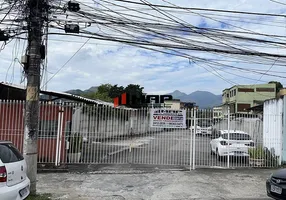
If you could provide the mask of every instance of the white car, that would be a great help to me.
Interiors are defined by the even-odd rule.
[[[201,127],[200,126],[196,126],[196,135],[201,135],[202,134]],[[192,126],[188,129],[192,131],[190,132],[193,133],[195,132],[195,126]]]
[[[212,127],[205,127],[197,126],[196,133],[196,135],[209,136],[211,136],[212,132]],[[193,134],[194,132],[194,126],[191,126],[190,129],[192,132]]]
[[[228,138],[228,130],[220,130],[215,138],[211,140],[210,144],[211,148],[211,154],[216,154],[218,159],[221,159],[229,155],[229,156],[242,157],[247,157],[249,156],[248,151],[249,148],[253,148],[255,145],[248,133],[242,131],[232,130],[229,131],[229,141]]]
[[[0,141],[0,200],[22,200],[28,197],[30,193],[30,181],[26,173],[27,169],[27,165],[23,157],[14,145],[10,142],[4,141]]]
[[[201,127],[201,134],[205,136],[211,136],[212,134],[212,127],[211,126],[209,127]]]

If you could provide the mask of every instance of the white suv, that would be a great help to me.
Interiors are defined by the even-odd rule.
[[[255,145],[248,133],[242,131],[232,130],[229,131],[229,139],[228,136],[228,130],[220,130],[213,140],[212,138],[210,143],[211,149],[211,154],[216,154],[218,158],[218,159],[222,159],[223,157],[230,156],[247,157],[249,156],[248,151],[249,148],[253,148]]]
[[[26,174],[27,169],[27,165],[23,157],[16,147],[13,146],[11,142],[4,141],[0,141],[0,199],[7,200],[21,200],[26,199],[30,192],[30,181]]]

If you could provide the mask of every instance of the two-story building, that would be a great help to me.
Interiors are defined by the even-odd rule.
[[[169,109],[178,110],[181,108],[181,104],[180,99],[173,99],[171,100],[165,100],[164,103],[164,107]]]
[[[165,108],[177,110],[182,109],[188,109],[197,108],[196,103],[192,102],[181,102],[180,99],[173,99],[171,100],[165,100],[164,102],[164,106]]]
[[[216,106],[214,107],[213,108],[213,118],[214,120],[223,118],[223,107],[221,106]]]
[[[223,90],[223,100],[222,111],[224,114],[227,113],[228,105],[230,108],[230,113],[248,113],[247,109],[254,106],[262,104],[265,100],[272,99],[276,97],[276,84],[272,83],[270,84],[266,84],[244,85],[236,85],[230,88]]]

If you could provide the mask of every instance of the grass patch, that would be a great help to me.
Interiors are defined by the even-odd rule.
[[[26,198],[26,200],[51,200],[51,195],[47,194],[38,194],[36,195],[31,195]]]

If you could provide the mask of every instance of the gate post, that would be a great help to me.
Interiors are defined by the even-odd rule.
[[[227,168],[230,168],[230,158],[229,153],[230,147],[229,149],[230,146],[229,145],[230,131],[230,107],[228,104],[228,113],[227,111],[228,115],[227,125],[228,133],[228,142],[226,143],[228,143],[227,147],[228,151],[227,160]]]
[[[283,103],[282,118],[283,118],[282,125],[283,123],[282,130],[282,148],[281,146],[282,150],[282,159],[279,160],[282,161],[278,164],[282,165],[280,164],[286,164],[286,96],[283,96]]]
[[[195,145],[196,135],[197,129],[196,125],[197,127],[196,122],[196,108],[194,108],[194,124],[193,122],[194,126],[194,133],[192,133],[193,135],[193,143],[192,147],[193,145],[192,152],[192,160],[193,170],[195,170]]]
[[[58,108],[59,109],[58,114],[58,123],[57,134],[56,149],[56,153],[55,166],[59,166],[61,161],[62,139],[63,123],[63,114],[64,110],[63,112],[62,102],[60,102],[60,104]]]
[[[189,127],[187,127],[188,130],[187,131],[191,130],[190,131],[190,140],[189,151],[190,149],[189,160],[190,158],[189,162],[190,172],[192,169],[192,152],[193,154],[192,145],[193,137],[192,133],[193,121],[193,107],[192,109],[188,109],[188,111],[189,115],[188,120],[190,119],[191,120],[189,124]]]

